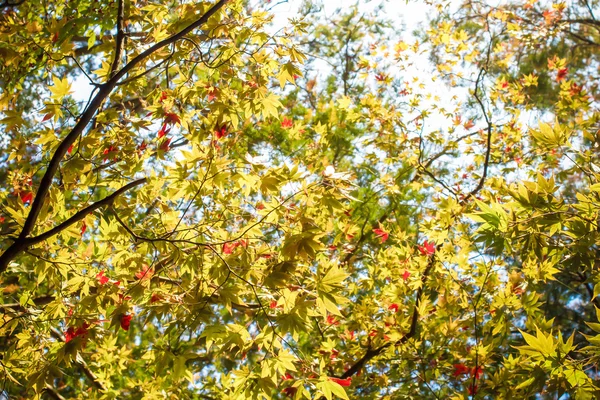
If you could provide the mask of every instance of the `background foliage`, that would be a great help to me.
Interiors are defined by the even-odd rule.
[[[600,345],[598,248],[600,195],[598,148],[598,51],[600,40],[598,1],[429,2],[431,21],[414,36],[400,31],[383,4],[357,3],[328,15],[317,2],[306,2],[281,30],[272,29],[276,4],[238,0],[165,2],[139,0],[0,2],[0,122],[2,126],[0,164],[0,279],[3,295],[0,304],[0,373],[4,393],[19,398],[175,398],[236,399],[286,398],[427,399],[597,398]]]

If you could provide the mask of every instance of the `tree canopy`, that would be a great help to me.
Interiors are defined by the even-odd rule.
[[[600,153],[599,89],[600,1],[413,0],[426,10],[428,19],[416,32],[405,31],[389,10],[396,2],[358,0],[330,13],[319,0],[303,1],[296,15],[283,23],[275,18],[287,1],[7,0],[0,1],[0,215],[0,397],[60,399],[594,399],[600,397]]]

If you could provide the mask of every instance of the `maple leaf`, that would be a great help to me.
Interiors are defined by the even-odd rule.
[[[479,380],[483,373],[483,368],[480,366],[476,367],[473,367],[470,372],[471,377],[472,376],[476,376],[474,377]]]
[[[73,143],[72,146],[71,144],[67,151],[68,154],[71,154],[74,147]]]
[[[286,373],[282,378],[282,381],[291,380],[293,379],[293,377],[290,373]]]
[[[340,324],[340,323],[334,315],[328,315],[326,319],[326,320],[329,325],[333,325],[336,326]]]
[[[406,270],[405,270],[402,276],[403,280],[406,281],[407,281],[410,276],[410,272],[409,272]]]
[[[138,152],[142,152],[146,150],[147,146],[147,144],[144,140],[138,147],[138,149],[137,147]]]
[[[140,280],[145,279],[151,278],[154,273],[154,269],[150,268],[149,266],[144,264],[141,270],[135,273],[135,277]]]
[[[99,284],[104,285],[108,283],[109,282],[109,278],[108,277],[104,275],[104,270],[101,270],[96,276],[96,278]]]
[[[281,123],[281,127],[285,129],[288,129],[293,127],[293,123],[292,119],[290,119],[286,117],[284,117]]]
[[[33,193],[28,191],[20,191],[18,195],[21,200],[23,203],[24,204],[30,205],[33,201]]]
[[[166,138],[166,140],[160,145],[159,149],[165,152],[169,151],[170,150],[170,146],[171,138]]]
[[[579,95],[582,89],[582,86],[577,85],[576,83],[572,83],[570,88],[569,91],[570,95],[573,96]]]
[[[65,341],[65,343],[68,343],[75,338],[75,330],[73,327],[69,327],[64,333]]]
[[[153,293],[150,299],[150,302],[151,304],[154,303],[161,301],[163,299],[161,295],[156,293]]]
[[[128,331],[130,327],[130,324],[132,317],[130,314],[125,314],[121,316],[120,321],[120,325],[123,330]]]
[[[282,393],[289,397],[294,397],[298,389],[297,387],[287,387],[282,390]]]
[[[89,332],[88,329],[90,325],[86,322],[80,327],[79,326],[76,330],[74,327],[69,327],[65,333],[64,332],[65,339],[65,343],[69,343],[69,342],[77,337],[81,336],[85,336]]]
[[[353,378],[349,377],[344,379],[332,377],[328,377],[328,379],[340,385],[340,386],[349,387],[351,384],[351,379]]]
[[[81,235],[83,236],[87,229],[87,226],[84,220],[81,227]]]
[[[374,231],[373,232],[381,241],[381,243],[383,243],[387,241],[389,237],[389,233],[380,228],[376,228],[372,230]]]
[[[276,300],[272,300],[269,305],[269,306],[271,309],[275,309],[277,306],[277,302]]]
[[[423,255],[430,255],[434,254],[436,249],[435,244],[434,242],[430,242],[426,240],[426,241],[423,242],[423,245],[417,247],[422,256]]]
[[[4,223],[5,221],[5,217],[4,216],[0,216],[0,223]]]
[[[559,82],[565,79],[567,75],[568,71],[568,68],[562,68],[560,69],[559,69],[557,74],[556,81]]]
[[[471,120],[469,120],[463,124],[463,126],[466,130],[470,129],[475,126],[474,122]]]
[[[161,103],[168,98],[167,93],[164,91],[162,91],[159,100]]]
[[[118,151],[118,148],[112,145],[110,145],[110,146],[104,149],[103,154],[105,156],[103,160],[105,163],[108,159],[110,154]]]
[[[476,384],[472,383],[471,383],[468,388],[468,392],[470,396],[474,396],[477,392],[478,386]]]
[[[457,364],[454,364],[453,366],[454,370],[453,375],[454,377],[458,377],[458,376],[469,373],[470,369],[468,367],[461,363]]]
[[[215,135],[217,139],[220,139],[227,135],[227,126],[225,125],[223,125],[215,131]]]
[[[52,99],[60,100],[68,94],[72,93],[71,86],[66,78],[62,79],[62,80],[55,77],[52,78],[54,85],[48,88],[52,93]]]
[[[223,244],[222,251],[225,254],[232,254],[233,250],[237,247],[235,243],[229,242]]]
[[[168,132],[169,134],[170,128],[167,128],[167,123],[165,122],[162,126],[160,130],[158,131],[157,136],[159,139],[165,136]]]
[[[181,123],[180,118],[177,114],[173,113],[165,113],[164,125],[165,124],[179,124]]]
[[[394,313],[398,312],[399,307],[398,304],[395,303],[391,304],[388,308],[388,310],[395,312]]]

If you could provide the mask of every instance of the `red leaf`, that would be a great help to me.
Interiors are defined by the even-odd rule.
[[[122,314],[120,321],[120,325],[123,330],[128,331],[130,327],[130,324],[132,317],[130,314],[124,314],[123,316]]]
[[[276,300],[272,300],[269,305],[269,306],[271,309],[275,309],[277,306],[277,302]]]
[[[281,127],[285,129],[288,129],[293,127],[293,123],[292,119],[290,119],[286,117],[284,117],[281,123]]]
[[[146,150],[147,146],[147,144],[144,140],[138,147],[139,148],[137,148],[139,152],[141,152],[145,150]]]
[[[461,363],[457,364],[455,364],[453,365],[454,369],[453,376],[456,377],[460,376],[461,375],[469,373],[469,368],[463,364]]]
[[[472,383],[471,384],[468,388],[468,392],[470,396],[474,396],[477,392],[478,386],[476,384]]]
[[[351,385],[351,377],[344,379],[332,377],[328,377],[330,380],[340,385],[341,386],[347,387]]]
[[[135,273],[135,277],[140,280],[150,278],[154,273],[154,269],[150,268],[149,266],[144,264],[141,270]]]
[[[75,331],[73,327],[69,327],[65,333],[64,332],[65,339],[65,343],[69,343],[71,340],[75,338]]]
[[[568,68],[563,68],[558,70],[558,73],[556,78],[557,82],[559,82],[565,79],[567,75],[568,71]]]
[[[403,281],[407,281],[410,276],[410,273],[406,270],[405,270],[402,276],[402,278],[405,280]]]
[[[48,113],[46,114],[45,114],[42,120],[42,122],[48,121],[48,120],[52,118],[54,114],[52,113]]]
[[[389,237],[389,233],[380,228],[376,228],[372,230],[374,231],[373,232],[381,241],[381,243],[383,243],[387,241]]]
[[[160,146],[159,149],[165,152],[166,152],[170,150],[170,146],[171,138],[167,138]]]
[[[0,223],[4,223],[5,219],[5,217],[4,216],[0,216]]]
[[[222,138],[228,134],[226,125],[223,125],[215,131],[215,135],[217,139],[221,139]]]
[[[157,136],[159,139],[165,136],[170,131],[170,127],[168,130],[166,122],[162,125],[161,129],[158,132]]]
[[[83,236],[86,231],[87,227],[86,223],[85,222],[84,220],[81,227],[81,235]]]
[[[480,379],[483,373],[483,368],[480,366],[476,367],[473,367],[470,372],[471,376],[475,376],[477,378],[475,379]]]
[[[104,271],[100,271],[96,276],[96,278],[99,283],[99,284],[104,285],[108,283],[109,282],[109,278],[104,275]]]
[[[180,124],[180,118],[177,114],[173,113],[165,113],[164,125],[165,124]]]
[[[161,93],[161,97],[159,99],[160,102],[162,102],[167,99],[167,95],[165,91],[162,91]]]
[[[86,322],[80,327],[76,329],[73,327],[69,327],[65,333],[64,332],[65,339],[65,343],[69,343],[69,342],[77,337],[82,336],[84,336],[89,332],[88,329],[90,325]]]
[[[225,254],[232,254],[233,250],[237,247],[235,243],[229,242],[223,244],[222,251]]]
[[[72,146],[71,144],[67,151],[68,154],[71,154],[74,147],[73,143]]]
[[[23,192],[19,192],[19,196],[23,203],[28,205],[32,203],[33,201],[33,194],[32,192],[24,191]]]
[[[282,381],[291,380],[293,379],[293,376],[291,374],[287,373],[282,377]]]
[[[334,315],[328,315],[326,319],[326,320],[329,325],[333,325],[336,326],[340,324],[340,323]]]
[[[58,41],[59,37],[59,33],[57,32],[56,31],[52,37],[52,43],[56,43]]]
[[[399,307],[398,304],[394,303],[392,304],[388,307],[388,310],[395,312],[393,313],[398,312]]]
[[[158,302],[162,300],[162,296],[160,294],[154,293],[153,293],[150,299],[150,304]]]
[[[421,255],[430,255],[434,254],[436,249],[435,247],[435,243],[433,242],[425,241],[422,246],[418,246],[418,250],[420,251]]]
[[[289,397],[294,397],[298,389],[299,388],[293,387],[287,387],[282,390],[282,393]]]

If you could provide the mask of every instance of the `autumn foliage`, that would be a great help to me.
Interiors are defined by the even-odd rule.
[[[359,1],[337,11],[318,1],[304,1],[294,18],[280,20],[286,2],[226,0],[173,2],[76,0],[65,2],[4,1],[0,3],[0,279],[3,295],[0,301],[0,397],[71,399],[413,399],[599,399],[600,385],[596,367],[600,359],[600,227],[600,165],[597,67],[600,41],[597,1],[417,1],[425,16],[416,33],[403,32],[387,1]]]

